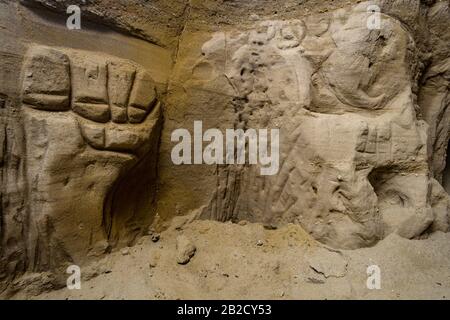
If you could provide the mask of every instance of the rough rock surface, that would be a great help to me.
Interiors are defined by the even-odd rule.
[[[281,128],[280,172],[272,177],[260,177],[255,166],[220,166],[205,179],[205,184],[217,185],[202,216],[222,221],[243,219],[275,225],[291,222],[300,224],[319,241],[338,248],[355,248],[372,245],[393,231],[407,238],[416,238],[432,230],[448,231],[448,197],[440,197],[440,187],[433,180],[441,181],[440,171],[430,172],[430,158],[444,166],[449,120],[440,120],[448,109],[448,88],[441,70],[447,70],[441,60],[435,67],[429,53],[423,51],[423,29],[413,32],[406,27],[414,21],[425,24],[426,6],[414,4],[415,18],[408,16],[411,11],[398,2],[378,4],[387,11],[382,16],[382,29],[373,31],[367,28],[368,13],[366,3],[341,8],[335,11],[288,20],[267,20],[260,17],[251,25],[212,33],[197,29],[188,22],[181,40],[178,57],[169,87],[168,112],[170,117],[179,117],[180,111],[194,104],[203,114],[194,114],[208,122],[208,126],[243,128]],[[433,69],[440,87],[429,96],[417,82]],[[442,128],[431,128],[422,113],[428,112],[431,104],[440,112],[437,121]],[[449,15],[448,3],[439,2],[429,9],[428,15]],[[445,39],[436,39],[435,51],[442,52]],[[443,142],[433,142],[430,133],[437,130]],[[220,113],[220,121],[209,120]],[[435,37],[443,33],[436,30]]]
[[[119,252],[119,260],[135,259],[132,247],[125,256],[119,250],[150,238],[147,231],[152,229],[154,247],[175,240],[178,232],[197,219],[251,223],[240,228],[206,221],[194,222],[200,234],[211,224],[218,242],[230,232],[254,234],[252,250],[268,250],[267,241],[255,227],[259,222],[267,228],[297,228],[319,248],[313,254],[300,244],[298,250],[307,257],[302,273],[311,275],[304,280],[311,285],[334,282],[351,297],[363,293],[346,284],[361,276],[352,271],[352,263],[364,264],[366,252],[388,250],[389,257],[412,243],[418,248],[449,252],[445,241],[450,227],[450,45],[450,1],[428,0],[333,1],[313,0],[265,0],[260,2],[203,0],[133,1],[0,0],[0,293],[34,295],[65,284],[65,266],[72,264],[91,266],[86,281],[109,272],[95,267],[100,259],[108,259],[110,252]],[[194,121],[202,121],[204,130],[280,128],[280,165],[277,175],[260,176],[260,165],[175,165],[171,159],[171,133],[178,128],[192,129]],[[188,262],[196,248],[182,237],[176,246],[144,259],[147,270],[164,268],[168,255],[182,263]],[[82,30],[66,29],[67,5],[79,4],[82,10]],[[381,10],[381,29],[368,29],[367,22],[373,14],[368,8],[376,4]],[[290,261],[286,256],[268,255],[267,260],[273,270]],[[205,260],[196,258],[185,267],[199,273]],[[200,297],[213,291],[192,287],[186,297]],[[279,296],[298,298],[298,294],[280,288]],[[195,241],[201,255],[205,253],[202,242]],[[158,233],[171,226],[160,242]],[[173,298],[182,291],[167,289]],[[233,291],[226,291],[217,297],[229,297]],[[422,239],[420,245],[407,239]],[[418,289],[409,294],[422,295]],[[344,260],[339,250],[347,252]]]
[[[196,251],[196,247],[195,246],[186,236],[182,235],[181,235],[177,237],[176,247],[177,251],[177,263],[182,264],[187,264],[191,259],[194,255]]]

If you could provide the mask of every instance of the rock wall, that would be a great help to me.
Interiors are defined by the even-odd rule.
[[[175,105],[179,114],[179,102],[188,107],[194,105],[200,108],[199,114],[194,114],[213,127],[218,124],[210,120],[218,111],[222,127],[241,128],[280,128],[281,169],[274,177],[261,177],[254,166],[219,166],[208,184],[217,186],[202,213],[203,217],[221,220],[248,220],[274,226],[290,222],[300,224],[316,239],[336,248],[355,248],[372,245],[393,231],[407,238],[416,238],[432,230],[448,230],[448,200],[434,177],[439,181],[446,156],[437,154],[436,148],[445,151],[442,146],[428,146],[428,133],[439,129],[429,127],[420,110],[428,107],[427,99],[439,99],[439,114],[448,109],[448,102],[441,102],[448,93],[447,85],[443,83],[438,97],[426,97],[425,86],[419,91],[416,82],[437,67],[423,65],[421,45],[404,23],[388,13],[382,15],[383,27],[379,30],[368,30],[367,23],[371,13],[367,11],[368,2],[330,12],[293,20],[265,20],[259,17],[243,31],[241,26],[212,34],[197,30],[183,34],[172,83],[174,93],[169,98],[169,105]],[[443,125],[438,136],[446,144],[449,120],[429,121]],[[440,171],[431,173],[428,166],[429,156],[441,164]],[[448,13],[448,5],[438,2],[439,11]],[[418,17],[426,7],[418,5],[416,9]],[[390,10],[402,10],[402,6],[392,6]]]
[[[26,7],[14,2],[1,2],[2,35],[1,69],[2,125],[1,225],[1,255],[0,266],[2,283],[7,283],[12,277],[25,271],[53,270],[74,263],[81,263],[109,252],[114,247],[132,244],[136,238],[146,233],[155,216],[158,151],[159,139],[163,121],[161,101],[172,63],[171,52],[159,46],[84,22],[82,30],[67,33],[65,16],[60,16],[47,10]]]
[[[1,186],[0,237],[0,291],[16,276],[26,271],[53,270],[71,263],[82,263],[124,245],[130,245],[150,227],[161,228],[175,216],[194,212],[202,219],[261,222],[271,229],[289,223],[301,225],[313,238],[332,247],[350,249],[372,246],[392,232],[407,238],[422,238],[435,231],[448,231],[450,211],[448,146],[450,135],[449,83],[450,79],[449,1],[390,0],[366,2],[352,1],[264,1],[260,3],[233,1],[116,1],[77,1],[30,0],[26,1],[0,1],[0,142]],[[175,165],[171,159],[173,129],[192,129],[194,121],[202,121],[204,129],[255,129],[276,128],[280,130],[280,166],[277,175],[261,176],[259,165]],[[79,4],[83,11],[82,29],[69,31],[65,27],[67,5]],[[373,14],[367,7],[375,4],[381,8],[381,29],[369,29],[366,24]]]

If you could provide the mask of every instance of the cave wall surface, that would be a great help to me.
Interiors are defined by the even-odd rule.
[[[51,270],[98,257],[120,246],[130,245],[150,228],[162,229],[173,217],[192,213],[202,219],[260,222],[271,228],[290,223],[299,224],[315,239],[331,247],[349,249],[372,246],[394,231],[405,238],[420,239],[435,231],[449,231],[450,200],[448,194],[448,146],[450,134],[449,82],[450,78],[449,1],[392,0],[376,1],[202,1],[198,0],[144,1],[108,1],[25,0],[0,2],[0,161],[1,167],[0,256],[0,290],[22,272]],[[192,131],[194,121],[202,121],[204,129],[280,129],[280,164],[278,174],[262,177],[259,165],[175,165],[171,159],[171,133],[180,127]],[[82,9],[82,30],[66,29],[67,5],[78,4]],[[366,10],[371,4],[381,7],[381,29],[368,29],[367,22],[373,13]]]

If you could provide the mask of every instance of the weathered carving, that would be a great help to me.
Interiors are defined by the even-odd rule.
[[[389,0],[359,1],[286,1],[280,10],[275,0],[265,1],[264,7],[256,2],[156,1],[133,0],[111,8],[110,1],[29,0],[25,1],[0,1],[0,182],[0,295],[7,286],[13,290],[28,287],[32,291],[52,288],[53,277],[67,275],[57,268],[69,263],[83,264],[90,256],[100,256],[116,246],[130,245],[156,220],[150,233],[160,232],[174,216],[192,213],[182,224],[198,216],[223,221],[249,220],[273,228],[293,222],[303,228],[289,227],[280,233],[306,230],[313,238],[331,247],[349,249],[372,246],[393,232],[405,238],[421,239],[436,231],[448,232],[450,224],[450,95],[450,42],[448,1]],[[261,176],[260,165],[177,165],[170,159],[171,133],[178,128],[191,129],[193,121],[201,121],[205,129],[280,129],[280,170],[275,176]],[[63,19],[68,5],[82,6],[82,30],[67,30]],[[381,29],[368,28],[369,6],[380,6]],[[408,242],[393,235],[379,247],[398,249],[396,241]],[[51,270],[43,276],[34,273],[14,280],[26,271]],[[161,101],[166,103],[163,131]],[[320,271],[316,260],[307,267]],[[255,242],[265,250],[266,241]],[[309,244],[315,243],[301,233]]]
[[[368,14],[362,5],[349,10],[338,10],[330,19],[302,21],[268,21],[241,35],[219,33],[203,47],[203,56],[197,65],[219,66],[211,74],[220,74],[221,62],[226,54],[224,73],[235,96],[236,127],[279,127],[281,131],[281,171],[276,177],[259,177],[253,167],[247,166],[220,167],[218,173],[218,189],[202,216],[220,220],[243,219],[274,224],[289,222],[299,223],[315,238],[331,246],[342,248],[355,248],[372,245],[390,233],[395,232],[407,238],[415,238],[430,230],[449,230],[447,201],[434,183],[432,189],[428,172],[426,139],[427,125],[417,118],[411,84],[413,65],[417,63],[417,54],[409,36],[398,21],[384,16],[382,30],[369,30],[366,25]],[[203,86],[212,87],[210,83],[204,82]],[[435,204],[438,197],[441,204]]]
[[[146,70],[132,62],[90,52],[51,48],[42,46],[32,46],[27,53],[23,68],[23,107],[27,145],[27,174],[29,183],[30,229],[32,233],[30,259],[37,258],[31,264],[40,268],[52,266],[72,260],[83,260],[87,254],[98,254],[107,250],[118,241],[130,241],[139,231],[143,232],[151,221],[151,216],[133,221],[133,217],[115,217],[111,202],[127,195],[114,194],[120,186],[116,184],[135,168],[140,159],[146,158],[148,171],[140,173],[155,178],[155,166],[161,116],[154,83]],[[136,230],[134,223],[140,225]]]

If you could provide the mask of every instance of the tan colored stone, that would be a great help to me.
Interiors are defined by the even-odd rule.
[[[35,46],[28,53],[25,63],[23,75],[24,79],[23,84],[23,102],[39,109],[53,111],[64,111],[70,109],[69,99],[70,87],[69,61],[67,56],[61,52],[50,48]]]

